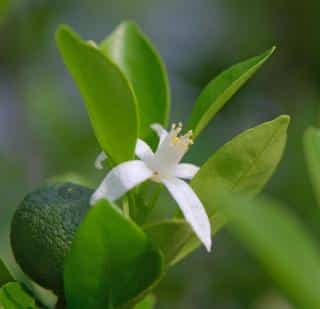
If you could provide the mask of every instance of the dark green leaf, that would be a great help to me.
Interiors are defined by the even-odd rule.
[[[275,50],[275,46],[259,56],[250,59],[235,65],[220,74],[207,85],[198,98],[193,109],[189,123],[189,128],[193,130],[194,138],[198,136],[201,131],[207,126],[210,121],[231,97],[242,87],[272,54]]]
[[[271,200],[253,201],[238,199],[228,199],[224,202],[225,206],[225,214],[228,219],[232,221],[231,230],[261,262],[274,279],[284,290],[292,301],[300,308],[312,309],[313,308],[320,308],[320,295],[319,291],[320,281],[320,252],[315,241],[309,235],[298,220],[286,210],[284,206]]]
[[[185,220],[181,219],[173,219],[169,220],[166,220],[150,224],[144,226],[144,230],[157,245],[163,253],[165,258],[165,264],[169,264],[174,258],[175,260],[176,255],[185,244],[185,237],[190,238],[191,231],[189,225]]]
[[[135,97],[128,81],[117,66],[103,54],[101,50],[92,44],[82,40],[79,36],[66,27],[62,26],[58,29],[56,36],[57,42],[63,59],[78,87],[83,97],[97,138],[102,148],[111,158],[116,163],[128,160],[133,158],[136,141],[138,134],[138,121]]]
[[[12,276],[7,268],[1,259],[0,260],[0,286],[1,286],[9,282],[14,281],[14,280]]]
[[[315,128],[309,128],[305,133],[304,140],[305,154],[313,187],[319,206],[320,204],[320,130]]]
[[[142,296],[158,281],[162,274],[162,257],[158,249],[154,248],[143,231],[136,225],[128,219],[113,205],[106,201],[101,200],[92,208],[84,220],[76,234],[70,253],[66,258],[65,267],[65,289],[68,308],[112,308],[126,303]]]
[[[140,124],[140,137],[145,138],[149,136],[151,132],[150,128],[150,124],[154,123],[167,124],[169,109],[169,91],[168,80],[165,68],[160,57],[150,42],[141,31],[135,23],[131,22],[124,22],[109,36],[100,45],[104,53],[118,65],[131,83],[137,98]]]
[[[11,282],[1,287],[0,292],[0,308],[9,309],[34,309],[38,308],[36,305],[35,300],[23,289],[19,283],[15,282]]]
[[[188,223],[184,219],[174,219],[166,220],[147,225],[144,228],[145,232],[148,234],[155,244],[160,248],[164,255],[165,259],[165,264],[167,267],[173,265],[184,257],[188,254],[195,250],[200,244],[198,239],[194,234]],[[216,223],[212,227],[212,235],[215,235],[220,229],[224,225],[225,221],[217,215],[210,219]]]

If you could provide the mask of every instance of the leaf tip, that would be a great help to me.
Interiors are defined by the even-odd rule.
[[[119,27],[128,28],[132,28],[137,29],[139,28],[138,24],[133,20],[130,19],[126,20],[120,23]]]
[[[64,24],[60,24],[60,26],[59,24],[56,30],[55,35],[56,40],[59,40],[59,37],[65,33],[68,32],[72,31],[71,30],[71,29],[68,25]]]
[[[274,44],[272,47],[267,50],[260,56],[263,60],[262,62],[265,62],[267,60],[273,55],[277,48]]]
[[[109,38],[110,40],[110,36],[115,35],[119,35],[119,34],[123,35],[127,33],[133,33],[137,34],[137,33],[141,35],[141,31],[140,28],[137,23],[133,20],[127,19],[129,20],[122,21],[115,29],[111,34],[111,35],[104,40],[101,44],[103,44],[104,41],[108,41]]]
[[[292,118],[288,115],[281,115],[275,119],[277,120],[275,121],[280,121],[278,122],[285,126],[288,127],[290,123],[291,119]]]
[[[271,55],[276,51],[277,47],[278,46],[274,45],[269,49],[270,56]]]
[[[57,29],[55,33],[55,39],[59,49],[62,49],[64,44],[64,41],[69,39],[70,38],[76,39],[80,37],[73,31],[71,27],[65,24],[60,24]]]

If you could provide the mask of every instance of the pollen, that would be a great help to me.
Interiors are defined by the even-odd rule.
[[[172,124],[171,131],[170,133],[172,134],[172,139],[171,141],[172,145],[177,145],[185,147],[189,147],[188,146],[193,144],[192,136],[193,134],[192,130],[189,130],[186,134],[178,136],[180,135],[178,134],[182,131],[182,127],[183,127],[181,122],[177,123],[179,124]]]

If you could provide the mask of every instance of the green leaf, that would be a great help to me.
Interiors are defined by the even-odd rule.
[[[190,183],[204,204],[209,215],[215,214],[215,198],[218,190],[222,188],[228,192],[241,193],[252,196],[256,195],[260,192],[272,175],[282,156],[286,143],[288,126],[290,121],[290,117],[286,115],[282,115],[271,121],[262,124],[254,128],[249,129],[234,138],[228,142],[215,153],[209,159],[202,167]]]
[[[305,133],[304,138],[304,146],[306,159],[313,188],[319,205],[320,205],[320,130],[315,128],[308,128]]]
[[[131,22],[124,22],[117,27],[115,31],[102,42],[100,46],[104,53],[118,65],[131,83],[137,98],[140,124],[140,137],[144,138],[149,137],[151,132],[150,128],[150,124],[154,123],[167,124],[169,109],[169,90],[167,74],[165,67],[160,57],[155,49],[147,38],[141,31],[135,23]]]
[[[159,250],[154,247],[145,234],[136,224],[128,219],[111,203],[101,200],[90,210],[77,232],[70,253],[65,260],[65,290],[68,308],[111,308],[122,305],[144,296],[154,284],[156,284],[162,275],[162,256]]]
[[[198,247],[200,243],[194,234],[188,223],[182,219],[175,218],[173,219],[160,221],[144,226],[145,231],[153,241],[161,250],[164,255],[165,261],[165,266],[172,266],[186,255]],[[210,219],[216,223],[212,227],[212,235],[216,234],[224,224],[226,222],[221,218],[215,217]]]
[[[272,48],[258,56],[237,64],[228,69],[220,74],[207,85],[201,93],[196,102],[190,117],[189,125],[189,129],[192,129],[194,138],[198,136],[203,129],[207,126],[210,121],[231,97],[247,82],[269,57],[273,54],[275,47]]]
[[[136,100],[128,81],[117,66],[103,54],[101,50],[90,43],[84,41],[70,29],[64,26],[60,26],[56,34],[57,43],[64,61],[79,89],[85,101],[89,116],[97,138],[102,148],[111,158],[116,163],[128,160],[133,158],[136,141],[138,134],[138,118],[137,113]]]
[[[247,130],[234,138],[223,146],[215,153],[209,159],[200,169],[191,182],[191,185],[203,203],[209,216],[212,227],[213,236],[225,224],[226,220],[217,210],[217,197],[221,191],[225,191],[235,193],[242,193],[252,197],[259,193],[270,178],[281,158],[286,143],[287,135],[287,130],[290,118],[284,115],[272,121],[264,123],[254,128]],[[160,236],[155,237],[154,240],[163,251],[168,265],[173,265],[198,247],[200,243],[191,230],[171,227],[172,231],[165,239],[158,240]],[[162,223],[161,227],[153,226],[146,227],[146,232],[154,237],[154,229],[166,229]],[[166,235],[163,231],[161,234]]]
[[[14,281],[14,279],[5,265],[1,259],[0,260],[0,286],[1,286],[9,282]]]
[[[185,237],[190,238],[191,229],[186,221],[182,219],[174,218],[175,219],[166,220],[149,224],[143,227],[145,231],[153,241],[160,248],[164,255],[165,259],[165,264],[168,265],[173,260],[174,260],[177,253],[185,243]]]
[[[134,309],[152,309],[154,308],[156,303],[156,299],[154,295],[153,294],[149,294],[140,302],[136,305],[135,305]]]
[[[230,227],[232,231],[260,261],[273,278],[282,288],[293,302],[300,308],[320,308],[320,295],[319,291],[320,281],[320,252],[315,241],[310,236],[298,220],[280,204],[270,200],[260,200],[251,201],[233,198],[224,201],[225,207],[224,211],[226,217],[233,222]]]
[[[0,292],[0,307],[6,309],[34,309],[38,308],[36,305],[35,300],[23,289],[19,283],[15,282],[10,282],[1,287]]]

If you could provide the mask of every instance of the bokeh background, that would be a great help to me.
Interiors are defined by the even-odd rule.
[[[126,19],[135,20],[152,40],[164,59],[168,70],[172,92],[172,109],[171,120],[185,122],[200,91],[218,72],[237,62],[258,54],[274,45],[278,47],[276,52],[257,74],[228,104],[218,115],[199,139],[189,155],[200,165],[216,149],[239,132],[284,113],[292,116],[288,146],[278,170],[265,190],[269,194],[285,202],[306,224],[316,238],[320,240],[320,216],[313,199],[302,150],[302,135],[306,126],[319,124],[320,82],[320,38],[318,34],[320,2],[316,0],[281,0],[241,0],[112,0],[69,0],[61,1],[39,0],[19,1],[1,0],[0,6],[0,255],[11,261],[8,240],[9,222],[15,208],[26,193],[44,182],[47,178],[66,173],[79,173],[94,184],[104,175],[95,171],[92,164],[99,149],[79,94],[63,64],[55,44],[54,35],[57,26],[62,23],[69,24],[85,38],[98,41],[104,38],[117,24]],[[220,308],[224,309],[251,308],[291,308],[285,297],[260,266],[225,229],[214,240],[214,250],[209,256],[203,248],[197,251],[172,270],[156,291],[159,300],[158,308]]]

